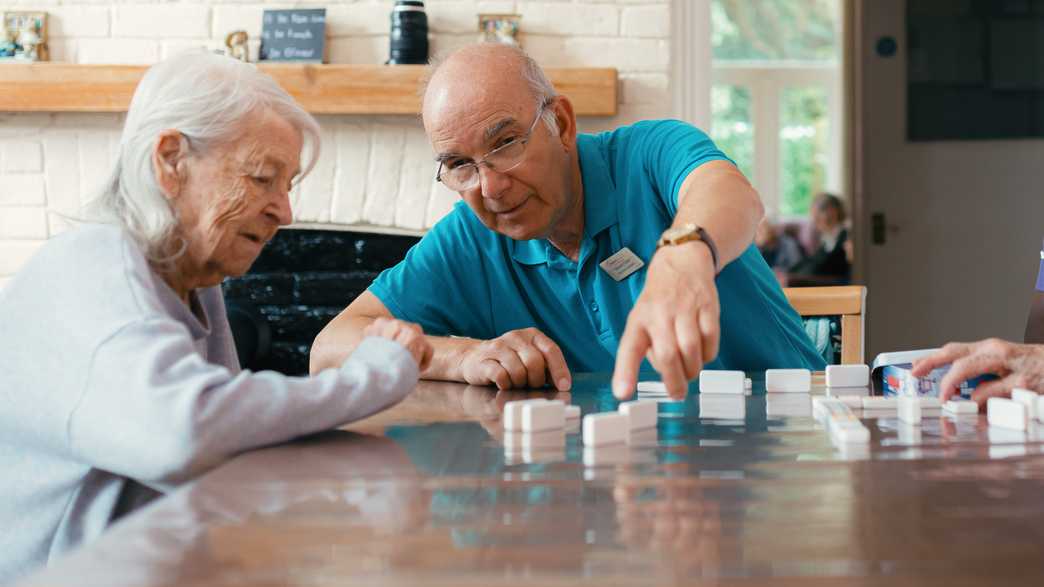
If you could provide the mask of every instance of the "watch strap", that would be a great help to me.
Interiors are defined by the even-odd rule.
[[[701,240],[706,244],[710,251],[714,269],[714,274],[717,275],[720,271],[718,248],[710,236],[702,227],[696,226],[696,232]]]
[[[710,235],[701,227],[694,224],[689,224],[684,226],[688,231],[688,233],[678,238],[671,239],[661,235],[657,244],[657,248],[670,245],[676,245],[698,240],[703,242],[708,248],[711,254],[715,275],[720,273],[719,256],[717,247]]]

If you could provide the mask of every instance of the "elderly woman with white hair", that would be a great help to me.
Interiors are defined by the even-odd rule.
[[[190,53],[162,62],[146,72],[131,101],[112,176],[85,216],[88,222],[49,241],[0,294],[0,466],[5,480],[0,495],[0,584],[94,537],[116,519],[173,486],[188,480],[239,452],[334,427],[372,414],[402,400],[413,388],[432,351],[416,326],[388,319],[372,327],[368,338],[343,364],[306,379],[240,371],[219,285],[225,277],[244,274],[279,227],[292,222],[288,191],[314,165],[318,152],[319,126],[276,82],[252,66],[216,54]]]

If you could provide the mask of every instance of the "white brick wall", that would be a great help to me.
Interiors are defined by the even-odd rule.
[[[477,13],[521,13],[522,45],[545,66],[615,66],[620,72],[620,105],[617,117],[581,118],[581,131],[597,131],[644,118],[670,116],[669,71],[669,0],[427,0],[432,55],[468,44],[477,38]],[[324,144],[319,166],[294,195],[295,216],[299,222],[424,230],[451,210],[458,197],[431,179],[434,171],[430,149],[416,117],[321,116]],[[0,113],[0,288],[43,241],[68,227],[62,215],[74,215],[109,173],[123,117],[118,115],[22,114]],[[302,4],[297,0],[0,0],[0,11],[35,8],[49,11],[52,59],[71,62],[148,64],[190,47],[220,48],[228,31],[245,28],[252,37],[251,50],[256,56],[262,10]],[[327,7],[327,59],[334,63],[382,63],[387,60],[390,0],[342,0],[315,4]]]

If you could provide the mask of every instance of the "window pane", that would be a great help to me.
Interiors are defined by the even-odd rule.
[[[754,130],[752,121],[751,100],[750,90],[739,86],[725,85],[713,85],[712,90],[712,124],[711,137],[722,151],[735,162],[747,178],[753,182],[754,158]]]
[[[712,36],[713,58],[717,60],[792,60],[836,62],[839,53],[836,25],[839,21],[840,0],[712,0]]]
[[[829,128],[827,94],[825,89],[816,87],[794,87],[784,89],[781,102],[781,112],[780,145],[782,194],[779,211],[784,215],[807,215],[810,203],[815,194],[824,190],[828,157]]]

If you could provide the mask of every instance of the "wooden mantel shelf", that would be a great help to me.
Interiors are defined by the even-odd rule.
[[[262,64],[261,69],[271,75],[309,111],[316,114],[416,114],[420,112],[419,85],[425,66]],[[56,63],[8,64],[0,64],[0,76],[4,89],[0,94],[0,112],[125,112],[136,86],[146,66],[106,65],[85,65]],[[611,68],[548,68],[547,73],[558,91],[572,99],[576,115],[609,116],[617,113],[617,71]]]

